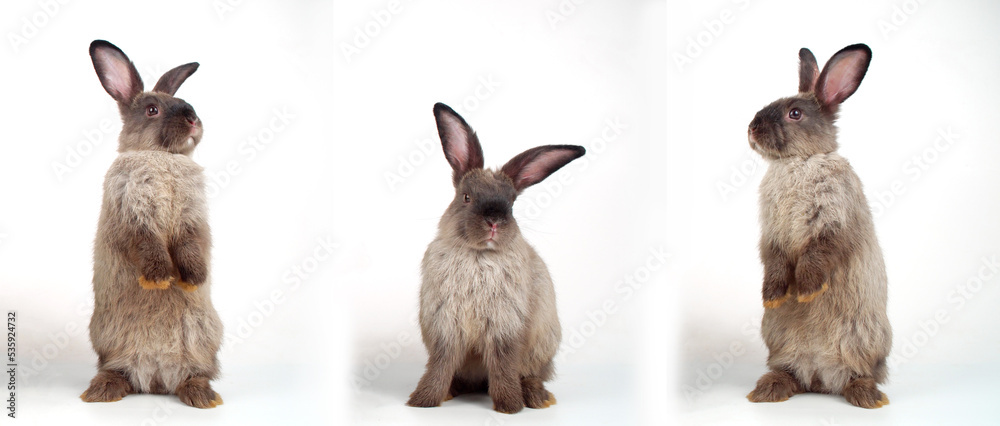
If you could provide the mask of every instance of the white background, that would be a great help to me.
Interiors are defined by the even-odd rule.
[[[338,2],[269,3],[179,2],[163,7],[128,3],[64,4],[16,48],[9,40],[46,9],[36,1],[2,6],[1,113],[7,141],[0,168],[0,309],[19,311],[20,362],[38,373],[20,377],[19,420],[29,425],[69,420],[82,424],[248,424],[299,423],[476,424],[740,423],[845,424],[961,421],[995,423],[998,346],[995,278],[967,291],[987,257],[999,256],[997,153],[998,7],[988,2],[925,2],[887,36],[878,28],[903,1],[809,4],[798,2],[738,2],[402,1],[386,21],[388,1]],[[844,45],[866,41],[875,55],[862,87],[841,109],[841,153],[853,162],[874,207],[882,195],[876,222],[890,277],[889,313],[896,335],[894,354],[904,354],[884,388],[893,404],[876,412],[851,407],[840,397],[803,394],[781,404],[749,404],[744,398],[765,368],[766,351],[755,330],[761,316],[755,192],[765,165],[747,147],[745,126],[761,106],[796,89],[797,49],[807,45],[822,62]],[[133,395],[113,404],[84,404],[77,399],[96,370],[86,331],[91,308],[91,250],[104,174],[117,152],[118,112],[95,76],[86,48],[95,37],[112,41],[135,61],[147,85],[175,65],[197,60],[202,66],[177,92],[202,115],[207,132],[195,155],[213,183],[210,205],[214,239],[213,297],[229,338],[220,355],[224,375],[213,384],[227,402],[215,410],[195,410],[168,396]],[[481,136],[488,166],[497,166],[529,147],[553,143],[584,144],[589,153],[522,195],[514,209],[523,233],[545,259],[554,278],[565,340],[574,343],[559,358],[556,378],[548,385],[560,402],[555,407],[507,416],[492,413],[487,397],[465,396],[430,410],[404,407],[427,361],[415,321],[420,259],[451,196],[450,170],[439,148],[430,107],[439,100],[457,109]],[[936,160],[915,179],[911,157],[928,154]],[[82,156],[69,172],[57,176],[52,163],[66,163],[69,150]],[[650,250],[671,253],[667,264],[649,272]],[[947,150],[933,148],[940,130],[959,135]],[[610,120],[625,125],[621,134],[598,143]],[[624,279],[647,278],[631,293],[623,292]],[[905,191],[890,200],[884,194],[896,180]],[[676,57],[687,53],[692,38],[692,62],[678,67]],[[726,8],[733,13],[720,27],[712,24]],[[328,240],[337,247],[329,257],[322,248]],[[103,138],[92,150],[86,136]],[[252,149],[250,138],[270,142]],[[723,195],[720,182],[736,189]],[[602,318],[602,305],[616,308]],[[935,324],[938,311],[949,320]]]
[[[2,310],[18,310],[20,367],[32,369],[19,377],[18,414],[20,424],[59,424],[69,420],[81,424],[275,424],[299,417],[317,423],[345,418],[341,369],[348,352],[346,299],[338,296],[332,276],[344,254],[313,258],[318,239],[335,238],[332,158],[338,153],[331,134],[332,6],[329,2],[300,3],[293,7],[245,2],[220,15],[210,2],[175,2],[161,7],[145,2],[66,2],[46,21],[42,3],[32,1],[2,6],[2,94],[0,115],[7,131],[0,163],[0,277]],[[78,398],[96,372],[96,360],[86,330],[92,308],[92,246],[100,205],[103,176],[116,155],[120,121],[115,104],[99,83],[87,50],[91,41],[100,37],[118,45],[136,64],[148,90],[165,70],[197,60],[202,66],[180,88],[176,95],[190,102],[204,121],[205,135],[194,156],[215,183],[209,207],[214,240],[212,297],[229,339],[220,353],[222,377],[212,383],[226,403],[213,410],[190,409],[173,396],[133,395],[113,404],[85,404]],[[9,34],[22,34],[23,18],[45,22],[24,45],[12,46]],[[60,178],[53,170],[53,162],[67,163],[68,149],[81,154],[83,160]],[[310,266],[312,273],[297,287],[284,279],[292,267]],[[269,142],[258,150],[248,148],[250,138]],[[90,149],[85,135],[103,141]],[[275,291],[283,292],[277,304],[269,299]],[[238,174],[224,172],[232,161]]]
[[[652,253],[672,252],[661,223],[665,210],[663,102],[665,98],[665,59],[650,52],[665,52],[662,3],[590,4],[567,10],[554,26],[545,13],[558,13],[559,2],[403,2],[387,14],[388,2],[324,2],[280,6],[245,2],[221,13],[207,2],[156,7],[123,3],[101,7],[71,3],[62,6],[21,45],[4,47],[4,92],[3,115],[14,133],[1,165],[0,282],[3,286],[3,308],[19,311],[20,358],[32,371],[19,377],[18,413],[22,421],[143,424],[221,424],[328,423],[337,421],[439,424],[519,420],[533,423],[638,422],[661,398],[637,391],[648,381],[665,393],[667,340],[662,327],[643,318],[644,305],[664,306],[666,266]],[[213,297],[229,338],[220,356],[224,375],[213,384],[227,403],[207,412],[190,408],[169,396],[132,395],[114,404],[84,404],[77,399],[96,370],[86,331],[91,308],[91,251],[104,172],[114,158],[119,121],[112,101],[100,86],[86,52],[95,37],[111,40],[135,61],[149,88],[162,72],[190,60],[202,66],[176,93],[194,106],[205,123],[205,136],[194,157],[209,175],[214,240]],[[590,152],[522,196],[515,208],[523,233],[546,260],[554,277],[568,350],[558,362],[558,376],[549,386],[560,401],[556,407],[507,417],[495,415],[486,396],[460,398],[436,409],[420,410],[403,405],[423,371],[426,358],[415,322],[420,259],[452,194],[449,169],[437,142],[431,107],[438,100],[457,108],[480,134],[489,166],[498,166],[517,153],[541,144],[581,144]],[[41,5],[27,3],[4,11],[8,33],[21,34],[24,20],[45,12]],[[652,376],[638,367],[645,357],[658,360],[660,374]],[[74,155],[70,173],[56,173],[53,162],[67,163],[68,150]],[[299,286],[289,281],[297,267],[311,272]],[[370,363],[379,363],[378,375],[360,384]],[[313,250],[330,240],[337,246],[332,256]],[[412,172],[401,171],[399,158],[415,158]],[[404,182],[389,186],[386,173],[403,173]],[[357,44],[361,52],[345,57],[343,44]],[[648,346],[642,337],[648,333],[662,340]],[[358,38],[356,29],[370,32],[366,42]],[[253,149],[250,138],[270,141]],[[637,283],[626,293],[624,278]],[[87,136],[104,138],[94,147]]]
[[[664,240],[665,184],[662,171],[665,149],[662,116],[665,66],[663,25],[663,4],[652,2],[595,2],[564,9],[563,20],[550,21],[548,13],[558,13],[559,1],[523,1],[507,2],[401,2],[401,10],[359,53],[345,52],[343,43],[354,44],[386,2],[338,2],[334,14],[336,50],[333,99],[336,117],[350,117],[334,130],[339,153],[333,160],[335,185],[335,200],[353,200],[350,208],[334,208],[334,215],[351,269],[333,279],[353,302],[354,352],[351,363],[353,421],[364,423],[443,424],[495,424],[510,421],[538,424],[635,424],[646,415],[641,410],[659,405],[655,396],[638,391],[650,380],[665,393],[663,355],[656,356],[661,374],[652,379],[640,366],[649,348],[643,336],[654,335],[664,343],[663,328],[643,318],[644,304],[666,305],[665,266],[652,259],[656,272],[644,269],[652,250],[670,252],[676,247]],[[439,100],[455,108],[479,134],[488,167],[499,166],[518,153],[542,144],[576,144],[586,146],[588,153],[521,195],[513,208],[523,234],[546,261],[554,281],[565,343],[571,345],[556,362],[557,377],[547,385],[559,401],[552,409],[526,410],[513,417],[496,414],[487,396],[463,396],[432,409],[416,409],[403,405],[421,377],[427,357],[416,322],[420,260],[437,230],[437,221],[454,196],[450,168],[441,150],[431,106]],[[628,293],[618,284],[633,274],[642,286]],[[613,313],[601,311],[606,302]]]
[[[670,240],[687,242],[675,260],[679,268],[668,279],[683,292],[680,381],[675,385],[684,424],[995,424],[1000,417],[996,404],[1000,337],[997,326],[1000,277],[987,269],[981,285],[977,280],[985,258],[1000,259],[1000,180],[994,163],[1000,156],[998,85],[1000,35],[994,23],[1000,11],[996,2],[765,2],[668,2],[668,151],[667,170]],[[758,258],[757,187],[767,165],[747,146],[746,127],[757,110],[779,97],[793,95],[797,88],[798,48],[809,47],[822,63],[844,46],[865,41],[874,51],[868,74],[857,92],[843,104],[839,126],[840,153],[850,160],[865,186],[885,258],[889,280],[889,315],[894,331],[893,359],[897,360],[883,389],[892,404],[876,411],[857,409],[838,396],[801,395],[779,404],[750,404],[744,398],[765,371],[766,350],[757,330],[763,310],[760,301],[761,267]],[[701,36],[705,46],[696,44],[706,22],[718,19],[725,9],[733,15],[716,36]],[[675,55],[686,55],[690,37],[701,52],[682,68],[674,61]],[[956,134],[952,145],[934,144],[942,131]],[[916,169],[912,157],[928,157],[926,169]],[[886,195],[896,180],[902,194]],[[899,28],[882,33],[880,21]],[[893,21],[894,6],[906,11]],[[719,184],[731,185],[736,191],[720,191]]]

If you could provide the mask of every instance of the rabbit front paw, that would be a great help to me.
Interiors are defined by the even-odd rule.
[[[170,287],[170,286],[174,278],[170,277],[164,280],[152,280],[148,279],[144,276],[140,276],[138,280],[139,285],[144,289],[149,290],[164,290]]]
[[[784,303],[791,298],[791,293],[787,281],[772,279],[768,280],[765,280],[762,293],[763,297],[763,304],[766,309],[774,309],[779,307]]]
[[[170,267],[168,262],[152,260],[148,260],[142,268],[141,266],[142,273],[138,279],[138,283],[143,289],[152,290],[164,290],[170,287],[174,280],[170,273]]]
[[[187,292],[192,292],[196,290],[197,290],[198,286],[181,280],[174,283],[174,284],[181,289]]]
[[[208,277],[208,265],[202,253],[196,246],[190,245],[179,247],[173,259],[174,263],[177,267],[180,281],[193,286],[201,285],[207,281]]]
[[[785,295],[775,299],[767,300],[763,300],[763,306],[767,309],[774,309],[782,306],[785,302],[791,298],[791,293],[786,293]]]
[[[831,272],[814,261],[800,261],[795,270],[795,280],[796,286],[794,290],[796,294],[796,300],[800,303],[810,303],[822,294],[828,290],[830,281],[832,276]]]
[[[809,293],[800,293],[797,297],[797,301],[800,303],[809,303],[828,290],[829,286],[827,282],[824,282],[818,290],[813,291]]]

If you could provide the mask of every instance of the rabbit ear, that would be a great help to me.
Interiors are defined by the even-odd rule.
[[[585,154],[585,147],[573,145],[547,145],[530,149],[514,157],[503,166],[501,171],[513,180],[515,188],[518,192],[539,182],[573,160]]]
[[[455,186],[467,172],[474,169],[482,169],[484,162],[482,148],[475,133],[460,115],[445,104],[437,103],[433,108],[439,134],[445,155],[453,170],[453,179]]]
[[[811,93],[815,88],[819,72],[817,61],[815,57],[810,50],[806,48],[802,48],[799,52],[800,64],[799,79],[799,93]]]
[[[127,103],[143,91],[143,84],[134,65],[121,50],[109,42],[102,40],[96,40],[91,43],[89,51],[97,74],[105,90],[119,103]]]
[[[164,74],[158,81],[154,87],[153,91],[167,94],[173,96],[181,84],[192,74],[198,69],[199,64],[195,62],[176,67]]]
[[[839,105],[856,91],[865,75],[870,63],[872,55],[871,49],[863,44],[856,44],[844,48],[838,52],[828,61],[818,79],[815,92],[817,98],[825,111],[836,111]]]

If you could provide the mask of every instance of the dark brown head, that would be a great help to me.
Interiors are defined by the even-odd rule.
[[[482,148],[475,133],[460,115],[444,104],[439,103],[434,105],[434,113],[445,156],[453,170],[453,183],[456,189],[456,195],[442,219],[441,230],[459,239],[468,247],[479,250],[502,248],[521,235],[512,214],[512,207],[516,198],[524,189],[541,181],[569,162],[585,154],[585,150],[582,146],[566,145],[548,145],[530,149],[514,157],[498,170],[483,169],[484,164]]]
[[[179,87],[198,67],[199,63],[191,63],[179,66],[165,73],[158,81],[151,92],[143,92],[143,83],[134,65],[122,51],[112,44],[103,40],[95,40],[90,46],[90,53],[95,69],[103,87],[118,104],[123,122],[119,151],[157,150],[189,155],[200,141],[203,133],[202,123],[191,105],[179,98],[173,96]]]
[[[774,159],[789,157],[803,157],[836,151],[837,147],[835,122],[840,104],[856,91],[864,77],[871,60],[872,53],[869,47],[863,44],[856,44],[845,48],[835,54],[820,72],[814,55],[806,48],[800,49],[799,93],[795,96],[777,100],[760,110],[749,125],[748,137],[751,147],[765,158]]]

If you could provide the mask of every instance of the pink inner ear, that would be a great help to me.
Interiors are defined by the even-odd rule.
[[[844,100],[852,94],[858,88],[859,78],[859,74],[864,71],[863,67],[864,57],[861,55],[853,55],[839,61],[834,68],[828,70],[826,77],[826,83],[823,88],[823,98],[833,103],[838,103]]]
[[[131,92],[131,83],[130,65],[127,60],[123,61],[120,57],[113,52],[98,50],[96,54],[98,62],[102,63],[105,79],[108,89],[117,93],[123,98]]]
[[[449,143],[448,148],[448,155],[459,165],[461,169],[465,169],[468,165],[470,155],[469,136],[461,121],[454,117],[446,114],[441,117],[441,122]]]
[[[539,182],[550,174],[554,166],[563,164],[573,156],[576,152],[564,150],[550,150],[539,155],[521,169],[517,176],[517,186],[523,188]]]

